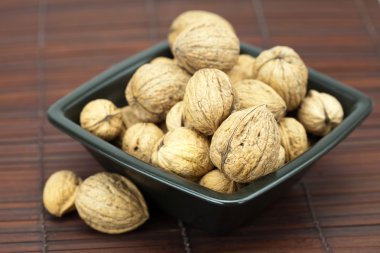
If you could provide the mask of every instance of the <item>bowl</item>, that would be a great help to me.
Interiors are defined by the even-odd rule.
[[[172,56],[167,42],[163,42],[155,46],[127,59],[103,72],[56,102],[49,109],[47,114],[50,122],[56,127],[80,142],[107,171],[115,172],[130,178],[141,190],[149,203],[156,205],[164,211],[180,219],[191,226],[216,233],[223,233],[228,232],[250,221],[269,204],[275,200],[305,174],[312,164],[339,143],[369,115],[372,107],[371,100],[364,94],[314,70],[309,68],[308,88],[310,88],[331,94],[339,100],[343,107],[345,115],[343,122],[330,133],[317,141],[310,149],[296,159],[290,162],[276,172],[263,177],[232,194],[226,194],[215,192],[175,175],[166,172],[142,161],[124,152],[116,146],[93,135],[80,127],[79,122],[79,116],[82,109],[89,101],[99,98],[105,98],[111,100],[117,105],[121,107],[127,103],[123,93],[129,80],[138,67],[159,56]],[[241,53],[257,56],[262,49],[246,44],[241,44]]]

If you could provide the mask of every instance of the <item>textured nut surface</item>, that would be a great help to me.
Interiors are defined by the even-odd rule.
[[[212,135],[216,130],[224,119],[231,113],[234,98],[233,95],[233,89],[227,75],[222,71],[215,69],[201,69],[194,74],[190,79],[187,86],[183,102],[183,117],[185,126],[193,128],[206,135]]]
[[[338,100],[334,97],[326,93],[319,92],[314,90],[310,90],[307,97],[303,101],[298,112],[298,118],[305,128],[307,132],[319,136],[323,136],[327,134],[338,125],[342,122],[344,116],[344,112],[342,107]]]
[[[256,75],[255,64],[255,58],[250,55],[244,54],[240,54],[242,55],[239,55],[237,64],[230,70],[226,73],[229,77],[232,84],[245,79],[254,79]]]
[[[154,124],[152,123],[136,123],[131,127],[127,129],[123,138],[122,147],[123,150],[131,155],[144,161],[148,163],[150,162],[154,146],[159,139],[164,135],[163,131]]]
[[[226,71],[230,70],[237,62],[240,50],[239,40],[235,34],[235,33],[223,26],[219,26],[214,24],[204,24],[200,24],[192,25],[179,34],[173,45],[173,53],[178,62],[178,64],[189,72],[192,73],[200,69],[207,68],[214,68]]]
[[[160,56],[155,58],[149,63],[155,64],[153,63],[157,63],[172,64],[176,64],[174,60],[174,59],[166,57]]]
[[[101,138],[108,141],[115,139],[119,134],[122,129],[122,125],[123,123],[121,117],[120,109],[117,108],[112,101],[105,99],[97,99],[92,101],[85,105],[80,114],[80,123],[81,127]]]
[[[295,119],[290,117],[285,117],[279,121],[279,126],[281,141],[281,145],[284,147],[286,155],[285,161],[287,162],[292,160],[296,158],[303,153],[308,149],[308,139],[306,131],[302,124]]]
[[[226,119],[216,131],[212,139],[210,149],[210,156],[214,165],[235,182],[244,183],[250,182],[273,171],[277,161],[277,154],[280,147],[280,141],[279,132],[276,120],[271,112],[267,110],[265,105],[258,106],[235,112]]]
[[[174,42],[180,33],[188,27],[197,23],[213,23],[227,28],[234,32],[234,30],[232,26],[227,20],[220,16],[214,13],[209,12],[200,10],[190,10],[183,13],[176,17],[171,24],[170,31],[169,29],[168,39],[171,49],[174,43]]]
[[[184,126],[183,119],[183,101],[179,101],[181,102],[176,103],[169,111],[166,117],[166,125],[168,130],[170,131],[180,127],[182,127]]]
[[[101,232],[112,234],[117,234],[133,230],[143,224],[149,217],[148,210],[144,199],[142,195],[135,185],[129,180],[121,175],[110,173],[102,172],[89,177],[81,185],[78,190],[75,202],[75,205],[80,216],[90,227]]]
[[[213,168],[212,164],[209,157],[209,141],[203,136],[197,132],[187,128],[181,127],[173,130],[164,135],[161,140],[157,142],[152,157],[152,163],[156,166],[191,180],[197,180],[202,176]]]
[[[278,155],[276,164],[273,171],[275,171],[279,169],[286,163],[285,157],[286,155],[285,150],[282,145],[281,147],[280,145],[280,148],[278,152]]]
[[[74,203],[76,191],[82,180],[73,172],[68,170],[62,170],[54,173],[49,177],[45,184],[43,191],[43,202],[45,207],[49,213],[55,216],[60,217],[64,214],[71,211],[75,209]]]
[[[122,120],[126,129],[130,128],[133,125],[137,123],[143,122],[142,119],[139,118],[137,112],[130,106],[126,106],[121,109],[121,114]]]
[[[138,117],[151,122],[157,122],[163,119],[165,115],[174,104],[183,99],[183,97],[187,83],[190,77],[188,73],[177,66],[173,64],[157,63],[152,64],[146,64],[140,67],[134,74],[127,86],[126,91],[126,98],[131,107],[138,112]],[[149,117],[149,114],[157,117]]]
[[[283,46],[277,46],[262,52],[256,59],[256,63],[257,79],[260,80],[269,85],[282,97],[286,104],[289,111],[296,109],[299,105],[306,94],[308,71],[304,63],[298,54],[291,48]]]
[[[212,190],[223,193],[231,193],[235,191],[236,190],[236,186],[234,182],[224,175],[220,170],[216,169],[209,172],[202,177],[199,183],[201,185]]]
[[[235,92],[235,100],[234,104],[235,110],[240,110],[255,106],[262,104],[266,104],[269,111],[271,111],[277,120],[281,119],[285,115],[286,111],[286,105],[283,99],[277,94],[275,90],[268,85],[258,80],[248,79],[237,82],[234,86]]]

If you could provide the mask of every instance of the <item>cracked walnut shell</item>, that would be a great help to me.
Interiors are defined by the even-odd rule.
[[[160,141],[158,141],[153,152],[152,159],[153,164],[163,169],[174,173],[185,178],[193,181],[198,179],[213,168],[212,164],[209,157],[209,141],[203,136],[197,132],[188,128],[181,127],[168,132]]]
[[[190,77],[188,73],[177,66],[173,64],[159,63],[154,63],[152,64],[146,64],[142,66],[134,73],[127,86],[125,94],[128,102],[133,109],[137,111],[136,115],[145,121],[151,122],[155,123],[161,121],[172,106],[183,99],[184,94],[187,83]]]
[[[187,86],[183,102],[183,117],[185,126],[193,128],[206,135],[212,135],[223,121],[231,112],[234,98],[233,93],[233,89],[228,77],[224,72],[216,69],[201,69],[194,74],[190,79]]]
[[[330,132],[338,125],[342,122],[344,116],[344,112],[342,107],[338,100],[334,97],[326,93],[320,92],[314,90],[310,90],[307,97],[303,101],[298,112],[298,118],[305,128],[307,132],[319,136],[324,136]]]
[[[201,185],[212,190],[223,193],[231,193],[235,191],[237,187],[235,183],[223,174],[220,170],[216,169],[209,172],[202,177],[199,183]]]
[[[210,149],[210,157],[214,165],[233,181],[240,183],[248,183],[273,171],[277,163],[277,158],[280,145],[280,141],[279,132],[276,120],[271,112],[267,110],[265,105],[261,105],[232,113],[220,126],[215,133],[212,139]]]
[[[164,134],[162,130],[152,123],[138,123],[127,129],[124,135],[122,143],[122,149],[131,155],[148,163],[150,162],[153,151],[154,146],[156,143]]]
[[[179,65],[185,69],[190,73],[193,73],[200,69],[207,68],[214,68],[225,71],[229,70],[237,63],[239,55],[240,49],[239,39],[237,37],[234,32],[224,27],[213,24],[204,24],[200,24],[192,25],[179,34],[173,45],[173,53]]]
[[[285,161],[288,162],[296,158],[303,153],[308,149],[308,139],[306,131],[302,124],[295,119],[290,117],[285,117],[279,121],[279,128],[280,132],[281,144],[284,147],[286,155],[284,156],[286,157]]]
[[[121,118],[120,109],[116,107],[112,101],[105,99],[97,99],[92,101],[85,105],[80,114],[80,123],[81,127],[101,138],[108,141],[115,139],[121,132],[123,123]]]
[[[285,46],[277,46],[270,49],[262,51],[256,59],[256,63],[257,79],[269,85],[282,97],[286,104],[289,111],[296,109],[300,104],[306,93],[308,74],[308,70],[301,58],[293,49]]]
[[[78,187],[82,181],[74,172],[67,170],[62,170],[54,173],[49,177],[45,184],[43,191],[43,203],[48,212],[53,215],[59,217],[75,209],[74,205],[76,192]]]
[[[277,120],[281,119],[285,115],[286,111],[286,105],[283,99],[277,94],[275,90],[268,85],[258,80],[248,79],[237,82],[234,86],[235,92],[235,110],[240,110],[259,105],[266,104],[269,111],[272,112],[276,119]]]
[[[144,198],[136,186],[129,180],[121,175],[105,172],[101,172],[87,178],[81,185],[78,190],[75,203],[79,216],[83,219],[85,223],[94,229],[103,233],[116,234],[123,233],[135,229],[144,223],[149,217],[148,210]]]

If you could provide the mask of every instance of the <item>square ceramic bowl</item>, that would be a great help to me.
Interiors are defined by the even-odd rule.
[[[342,123],[330,133],[321,139],[306,152],[296,159],[290,162],[278,171],[262,178],[232,194],[224,194],[212,191],[180,177],[166,172],[131,156],[112,144],[105,141],[93,135],[80,127],[79,122],[79,115],[85,104],[92,100],[99,98],[106,98],[111,100],[120,107],[126,105],[124,90],[129,80],[138,67],[158,56],[172,56],[167,43],[163,42],[128,59],[112,67],[84,84],[52,105],[48,111],[48,117],[51,123],[58,128],[80,142],[107,171],[115,172],[126,176],[136,183],[147,199],[149,203],[156,205],[164,211],[182,220],[192,226],[212,232],[222,233],[227,232],[251,220],[259,212],[278,197],[302,176],[312,164],[341,141],[367,117],[372,107],[370,99],[362,93],[316,71],[309,69],[309,75],[308,88],[329,93],[337,98],[344,108],[345,117]],[[251,45],[241,44],[241,53],[257,56],[261,50]]]

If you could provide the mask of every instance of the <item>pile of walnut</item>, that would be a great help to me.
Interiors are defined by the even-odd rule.
[[[203,11],[188,11],[178,16],[172,23],[168,39],[174,58],[159,57],[140,67],[134,74],[126,86],[125,94],[128,106],[118,109],[111,101],[104,99],[94,100],[85,106],[80,116],[80,125],[94,135],[109,141],[114,140],[126,152],[133,156],[164,170],[175,174],[218,192],[231,193],[246,183],[251,182],[280,168],[286,163],[296,158],[309,148],[308,136],[323,136],[327,134],[342,121],[344,114],[339,101],[329,94],[312,90],[307,91],[308,70],[300,56],[291,48],[284,46],[277,46],[264,51],[256,58],[249,55],[240,54],[240,43],[232,26],[227,20],[215,14]]]

